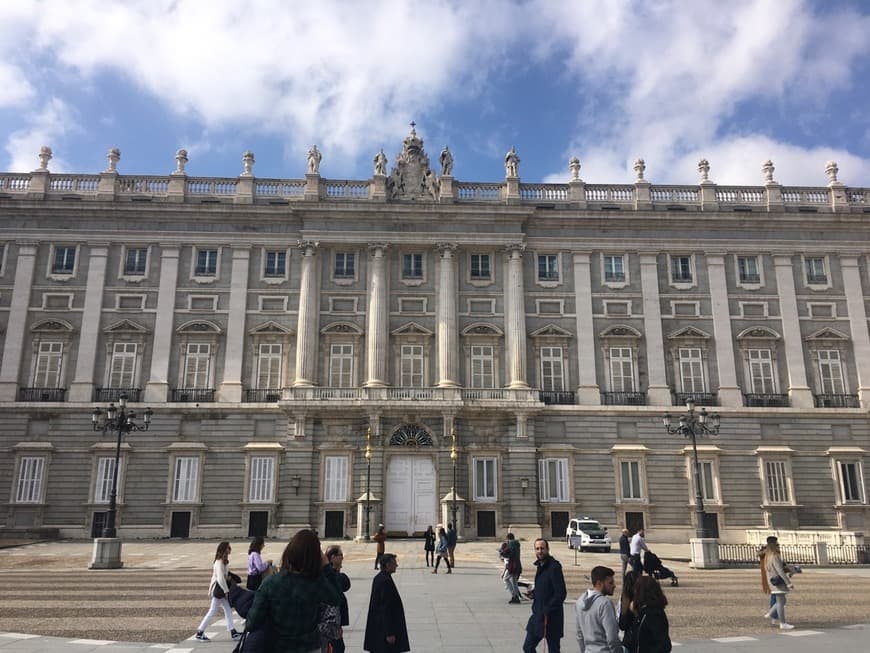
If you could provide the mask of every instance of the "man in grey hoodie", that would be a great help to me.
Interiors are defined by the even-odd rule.
[[[590,577],[593,587],[579,597],[575,606],[577,636],[581,653],[623,653],[623,648],[618,637],[618,624],[613,603],[608,597],[613,595],[615,589],[614,570],[603,566],[596,566],[591,571]]]

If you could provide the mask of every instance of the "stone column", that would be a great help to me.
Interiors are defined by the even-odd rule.
[[[317,255],[318,242],[300,240],[299,245],[302,251],[302,257],[298,312],[296,355],[296,376],[293,387],[313,387],[316,383],[319,331],[319,289],[317,269]]]
[[[369,244],[370,253],[369,266],[367,320],[366,346],[367,364],[367,376],[364,386],[369,387],[383,387],[387,385],[388,330],[387,309],[387,286],[385,253],[387,244]]]
[[[16,401],[26,325],[38,244],[30,241],[18,241],[17,259],[14,282],[3,348],[2,366],[0,366],[0,401]]]
[[[70,386],[69,401],[89,402],[93,400],[94,378],[96,355],[100,332],[101,313],[105,281],[108,249],[108,244],[91,244],[86,289],[74,378]]]
[[[436,309],[438,360],[438,387],[458,387],[458,347],[457,324],[457,297],[455,244],[444,243],[438,245],[439,258],[438,263],[438,297]]]
[[[715,346],[719,381],[718,394],[720,406],[739,407],[743,405],[742,394],[737,382],[736,366],[725,270],[725,253],[713,253],[706,253],[710,289]]]
[[[812,408],[814,404],[812,394],[807,382],[804,354],[797,305],[792,256],[788,255],[775,255],[774,260],[780,307],[780,312],[787,367],[788,383],[788,390],[791,406],[797,408]]]
[[[590,263],[590,254],[586,252],[575,252],[573,255],[575,292],[578,370],[578,380],[577,393],[578,403],[582,405],[600,405],[601,399],[599,386],[597,382],[596,357],[596,338],[593,321],[592,293]]]
[[[179,247],[175,245],[161,245],[161,259],[159,288],[155,320],[152,361],[151,362],[150,377],[145,390],[145,402],[167,402],[169,365],[173,338],[174,316],[179,259]]]
[[[640,253],[644,332],[646,347],[648,371],[648,405],[666,406],[671,404],[671,393],[666,378],[664,348],[661,318],[661,308],[659,292],[659,282],[657,262],[657,253]]]
[[[509,245],[507,249],[508,259],[508,269],[505,284],[505,320],[506,342],[509,388],[514,389],[520,389],[529,388],[526,379],[526,332],[523,275],[523,262],[524,244]]]
[[[858,380],[858,387],[857,391],[862,408],[870,407],[870,336],[868,332],[867,314],[863,299],[864,293],[861,282],[858,256],[843,256],[840,260],[842,272],[853,347],[853,352]]]
[[[234,246],[232,250],[232,270],[226,341],[223,380],[219,388],[218,401],[238,403],[242,401],[242,366],[246,341],[245,332],[250,253],[250,246]]]

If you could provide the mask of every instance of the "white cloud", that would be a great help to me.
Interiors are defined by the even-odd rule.
[[[51,98],[43,110],[31,117],[24,128],[12,133],[5,144],[5,149],[10,158],[8,170],[16,172],[24,172],[36,169],[39,164],[38,155],[42,146],[56,143],[69,131],[77,128],[72,109],[60,98]],[[49,169],[55,172],[64,172],[66,168],[63,158],[55,155],[49,163]]]
[[[4,62],[0,61],[0,108],[8,107],[13,108],[22,106],[35,97],[35,90],[25,77],[21,69]]]

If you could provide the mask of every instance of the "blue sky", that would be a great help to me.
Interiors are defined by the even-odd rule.
[[[53,147],[52,172],[97,173],[105,168],[108,148],[120,147],[122,174],[169,174],[178,147],[189,150],[188,175],[233,177],[242,171],[241,153],[252,149],[258,177],[303,178],[306,152],[314,142],[324,154],[320,172],[325,178],[369,178],[374,154],[383,146],[392,164],[413,119],[433,163],[445,143],[454,152],[456,179],[488,182],[504,177],[504,152],[516,145],[524,182],[566,181],[570,155],[581,158],[581,177],[592,183],[632,182],[634,159],[645,158],[647,178],[656,183],[697,183],[697,160],[709,159],[711,180],[721,184],[762,184],[761,163],[770,157],[776,166],[776,179],[785,185],[825,185],[825,161],[838,161],[841,181],[854,187],[870,185],[870,2],[801,2],[797,0],[594,2],[560,0],[421,2],[400,1],[160,0],[116,2],[81,0],[0,1],[0,170],[25,171],[37,168],[40,145]]]

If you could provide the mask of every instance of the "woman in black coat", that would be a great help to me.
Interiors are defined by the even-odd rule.
[[[667,600],[657,580],[648,576],[642,576],[635,584],[633,607],[637,617],[632,627],[631,642],[631,653],[670,653],[672,646],[669,637],[669,625],[665,610]]]

